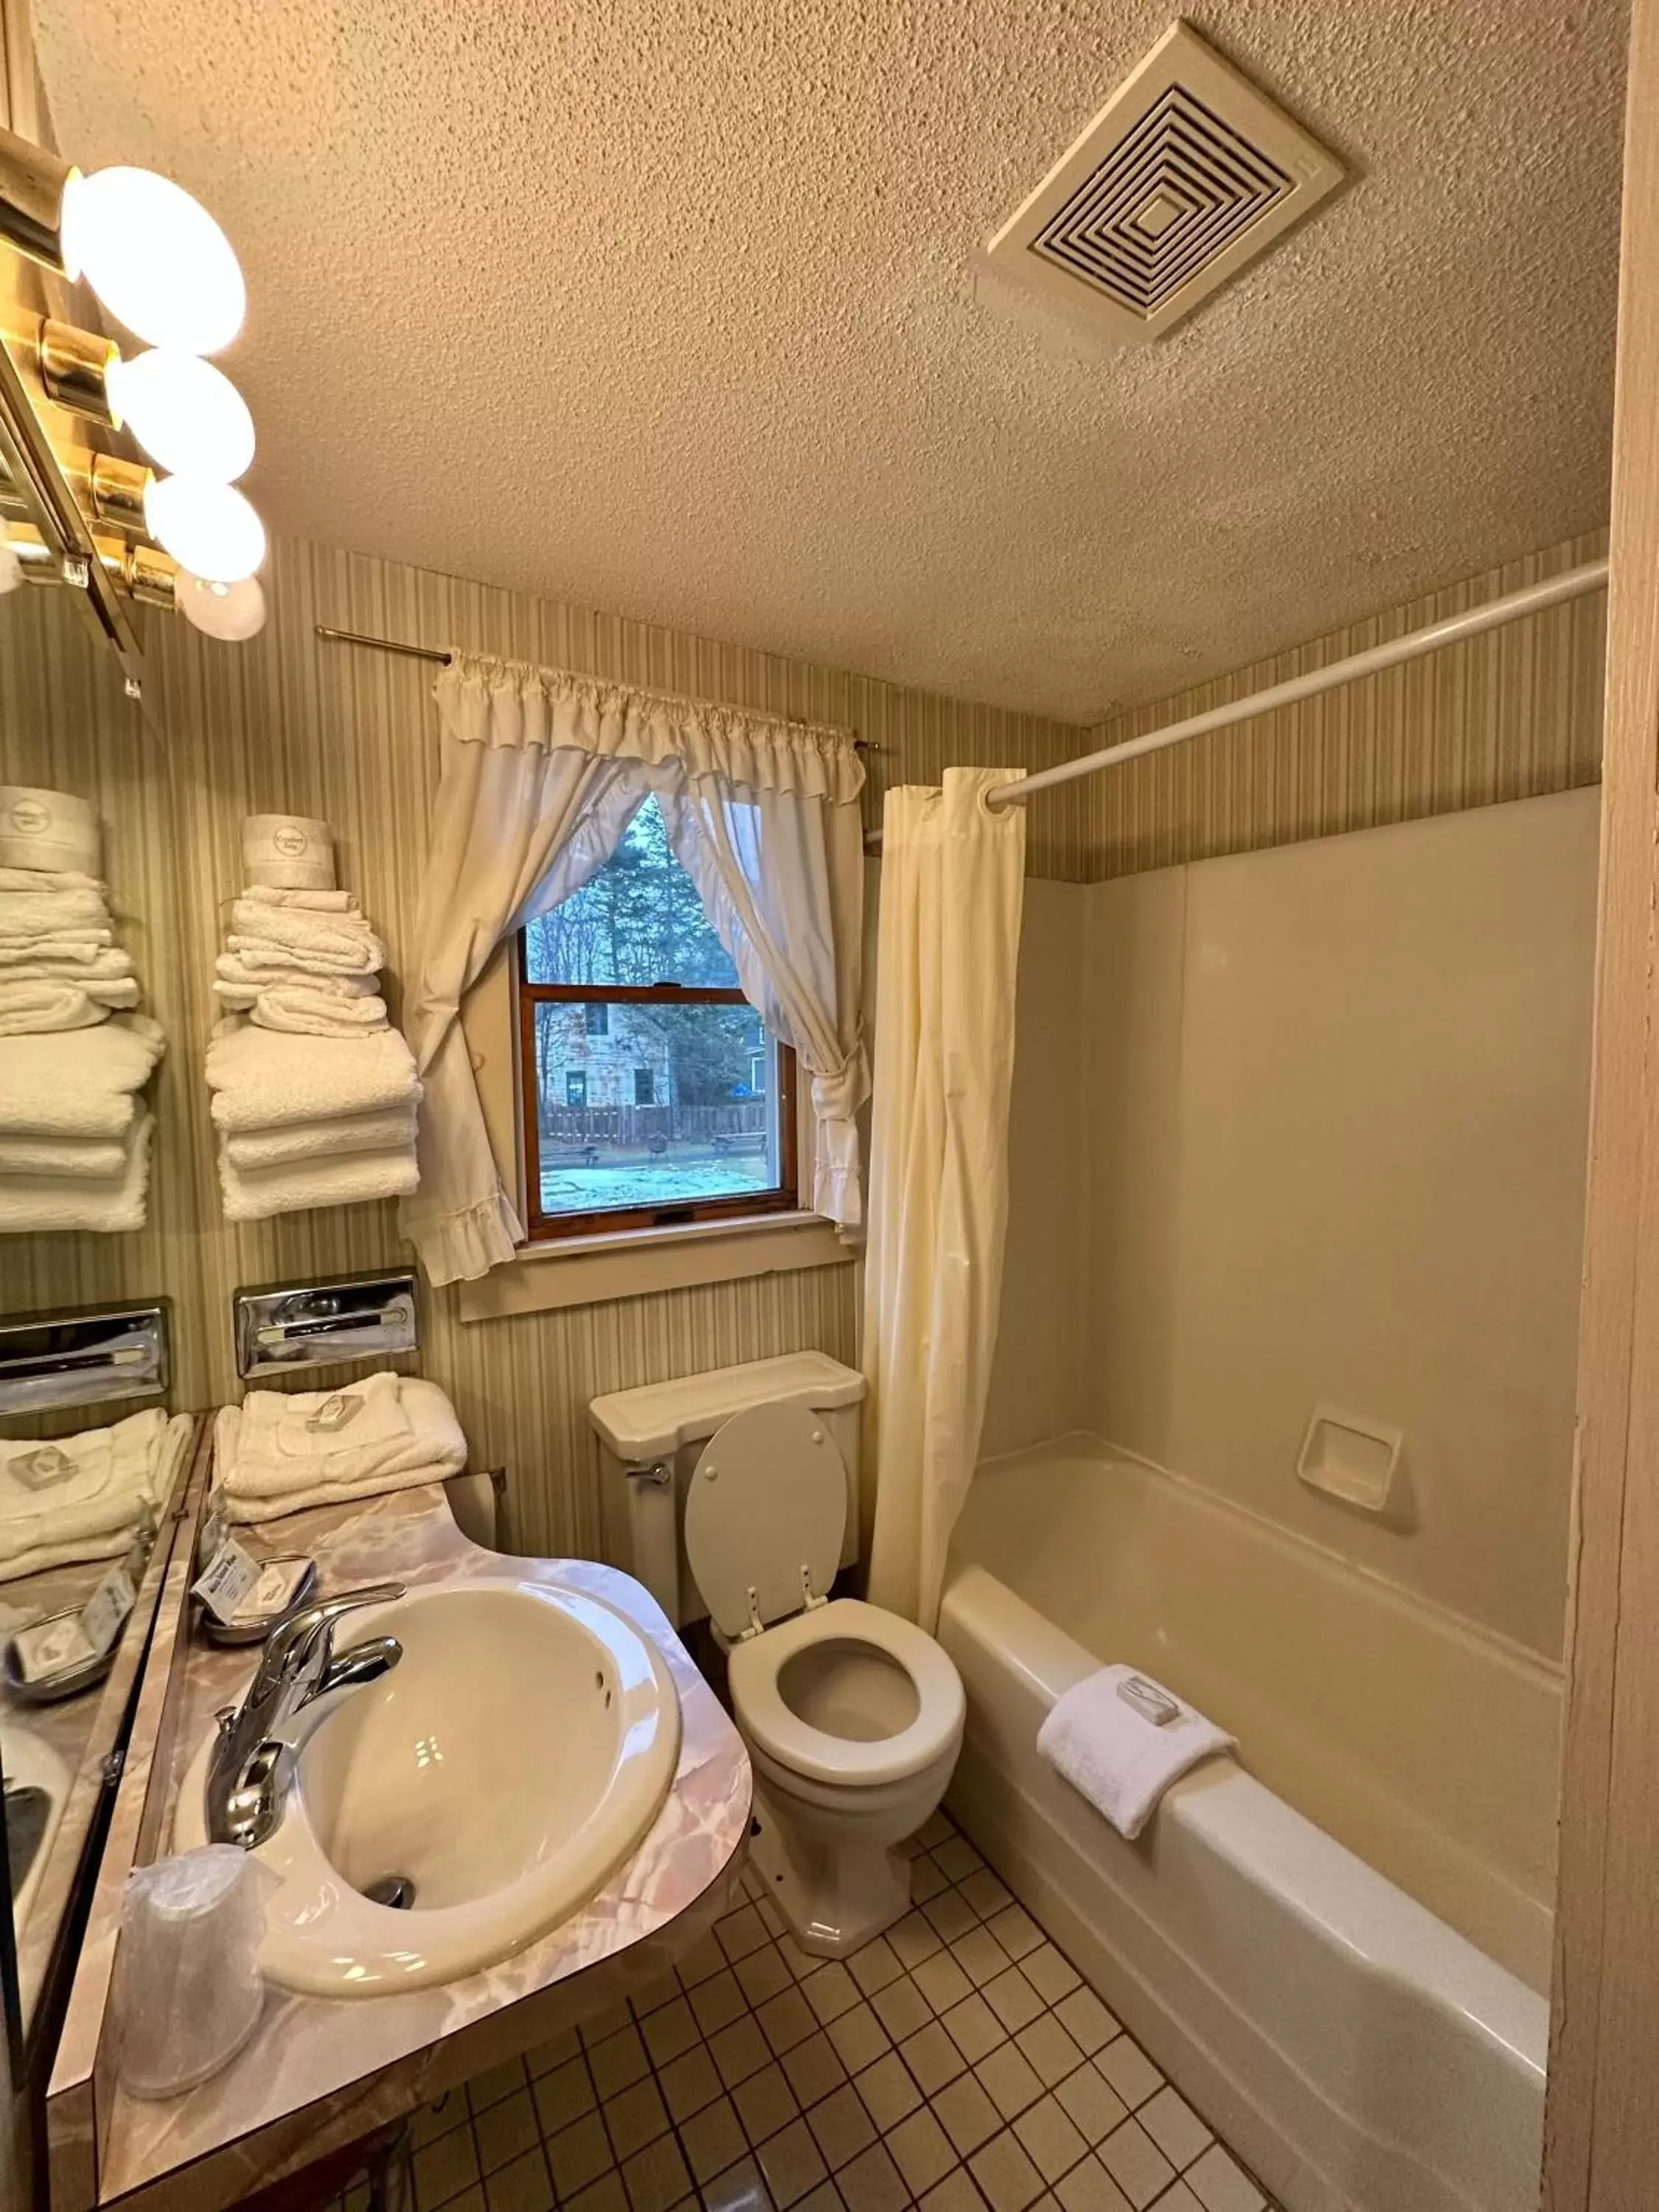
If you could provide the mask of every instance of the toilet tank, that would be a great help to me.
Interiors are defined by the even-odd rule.
[[[823,1353],[806,1351],[599,1396],[590,1402],[589,1415],[599,1444],[605,1558],[644,1583],[677,1626],[706,1616],[708,1612],[686,1561],[683,1534],[685,1492],[706,1442],[725,1421],[739,1412],[766,1403],[795,1404],[820,1413],[845,1465],[848,1490],[842,1565],[857,1559],[860,1410],[866,1388],[863,1375]]]

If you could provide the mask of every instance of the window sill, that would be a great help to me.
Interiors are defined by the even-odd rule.
[[[459,1318],[465,1324],[756,1276],[852,1262],[860,1249],[842,1243],[833,1224],[815,1213],[796,1212],[552,1240],[523,1247],[513,1262],[459,1288]]]

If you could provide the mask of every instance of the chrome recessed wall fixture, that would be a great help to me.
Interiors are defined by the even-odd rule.
[[[95,623],[122,657],[130,691],[137,696],[143,665],[126,609],[131,601],[173,605],[207,634],[232,640],[252,636],[265,620],[258,571],[266,554],[264,526],[238,483],[255,457],[253,418],[233,381],[209,358],[234,341],[246,312],[246,285],[233,248],[214,218],[175,183],[148,171],[118,166],[86,175],[40,144],[0,129],[0,246],[67,283],[85,283],[120,339],[3,301],[25,297],[21,285],[0,287],[0,592],[33,575],[82,590]],[[145,459],[138,463],[95,447],[84,425],[128,436]]]

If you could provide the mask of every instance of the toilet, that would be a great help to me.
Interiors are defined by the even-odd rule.
[[[878,1607],[830,1595],[838,1569],[856,1559],[858,1424],[863,1376],[823,1354],[803,1352],[597,1398],[589,1411],[604,1450],[607,1551],[647,1586],[678,1627],[707,1614],[716,1641],[726,1651],[731,1708],[755,1770],[754,1863],[796,1942],[810,1952],[835,1956],[855,1948],[900,1917],[909,1905],[910,1862],[897,1847],[928,1820],[947,1788],[962,1741],[965,1699],[954,1663],[927,1632]]]

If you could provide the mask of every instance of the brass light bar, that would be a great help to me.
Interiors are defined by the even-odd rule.
[[[59,223],[64,191],[72,167],[47,149],[7,130],[0,129],[0,240],[55,273],[63,274],[64,266],[59,238]]]

